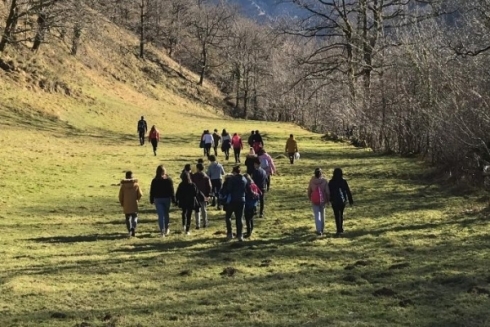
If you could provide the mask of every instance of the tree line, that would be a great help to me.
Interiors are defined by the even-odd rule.
[[[477,176],[490,158],[490,117],[487,67],[490,53],[490,0],[465,1],[461,0],[282,0],[296,7],[294,15],[258,22],[244,16],[234,2],[221,0],[2,0],[8,12],[1,31],[0,53],[8,46],[27,45],[35,52],[54,29],[71,43],[71,55],[76,55],[84,39],[89,40],[88,29],[97,30],[97,23],[91,11],[102,13],[106,18],[138,35],[139,43],[136,53],[144,61],[147,54],[146,46],[151,43],[181,64],[197,73],[199,86],[209,80],[218,85],[225,95],[232,115],[250,119],[293,122],[317,132],[329,132],[335,137],[350,137],[356,144],[369,147],[376,151],[419,156],[454,173]]]

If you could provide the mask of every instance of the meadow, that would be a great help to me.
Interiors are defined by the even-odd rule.
[[[145,107],[149,124],[161,128],[162,140],[157,156],[153,156],[150,145],[139,146],[135,125],[141,110],[110,111],[89,114],[91,109],[68,109],[57,117],[20,111],[0,110],[4,122],[0,134],[2,170],[0,208],[0,254],[0,326],[88,326],[110,327],[195,326],[490,326],[490,288],[487,197],[481,194],[459,192],[429,181],[429,169],[416,160],[377,155],[366,149],[356,149],[347,144],[323,142],[320,135],[310,133],[292,125],[227,119],[203,108],[183,109],[181,104],[163,111],[155,105]],[[223,128],[246,135],[253,129],[259,129],[265,137],[266,148],[277,161],[279,175],[273,177],[271,192],[267,196],[265,218],[256,218],[256,234],[242,243],[225,241],[224,213],[210,208],[210,227],[187,236],[180,232],[180,212],[173,207],[171,215],[171,235],[165,238],[159,238],[155,211],[148,201],[148,188],[157,165],[164,164],[176,181],[185,163],[195,163],[202,153],[197,144],[201,130]],[[316,237],[310,206],[306,198],[306,187],[315,167],[322,167],[330,176],[334,167],[342,167],[353,191],[356,205],[346,211],[345,237],[335,239],[333,213],[327,210],[327,236]],[[141,203],[138,237],[128,239],[121,209],[117,200],[120,179],[129,168],[139,180],[144,194]],[[288,134],[293,132],[298,140],[302,159],[292,166],[282,155]],[[225,162],[227,172],[233,165]]]

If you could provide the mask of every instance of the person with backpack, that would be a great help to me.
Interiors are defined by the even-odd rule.
[[[236,225],[237,237],[239,241],[243,241],[243,217],[245,204],[245,200],[248,182],[241,173],[240,166],[235,166],[232,172],[233,176],[227,181],[226,190],[227,197],[226,204],[226,215],[225,217],[227,233],[227,239],[230,240],[233,238],[231,217],[234,213],[236,221]]]
[[[177,204],[182,210],[182,223],[184,231],[186,235],[190,235],[190,227],[192,219],[192,214],[194,211],[199,209],[200,205],[204,200],[202,193],[198,190],[197,186],[192,182],[191,176],[189,172],[186,172],[183,180],[179,185],[177,189],[176,196],[176,200]]]
[[[286,144],[285,151],[287,154],[291,164],[294,164],[295,156],[296,152],[299,152],[297,144],[297,142],[295,139],[293,134],[290,134],[290,136]]]
[[[158,216],[158,221],[159,229],[161,233],[161,237],[164,237],[170,233],[169,225],[170,223],[170,209],[171,203],[176,203],[173,180],[167,175],[166,170],[163,165],[158,165],[155,176],[151,183],[150,190],[150,203],[155,206]]]
[[[158,130],[156,129],[155,125],[153,125],[149,133],[149,140],[152,145],[154,154],[156,157],[156,152],[160,138],[160,134]]]
[[[248,141],[249,147],[253,147],[255,139],[255,131],[252,130],[250,136],[248,137]]]
[[[254,164],[254,171],[252,175],[252,178],[254,182],[260,190],[261,194],[259,198],[260,205],[259,210],[259,218],[263,218],[264,209],[265,203],[265,194],[267,187],[267,174],[264,169],[261,168],[261,164],[260,160],[256,157]]]
[[[213,135],[208,131],[210,130],[206,130],[204,135],[202,139],[204,143],[204,155],[207,157],[209,157],[211,149],[212,148],[214,147],[214,140]]]
[[[138,122],[137,127],[137,131],[139,135],[139,139],[141,147],[143,145],[144,145],[145,140],[145,136],[147,132],[147,123],[144,118],[144,116],[141,116],[141,118]]]
[[[214,155],[216,156],[218,155],[217,151],[219,146],[221,142],[221,136],[219,134],[217,129],[214,129],[214,133],[212,134],[213,140],[213,145]]]
[[[255,162],[257,158],[257,156],[254,150],[251,146],[249,152],[246,157],[245,164],[247,171],[246,173],[250,175],[252,175],[255,169]]]
[[[248,184],[245,201],[245,209],[244,216],[245,214],[246,227],[247,231],[244,238],[250,238],[253,232],[254,226],[254,222],[253,218],[256,213],[256,208],[260,197],[262,193],[257,185],[253,181],[250,175],[246,173],[245,177],[248,182]]]
[[[259,131],[260,130],[256,130],[254,135],[253,142],[253,146],[256,152],[261,148],[265,147],[264,146],[264,144],[262,136]]]
[[[267,187],[266,191],[269,192],[270,190],[271,180],[271,176],[275,174],[276,172],[276,167],[274,162],[272,158],[266,151],[263,147],[262,149],[261,148],[257,153],[258,157],[260,161],[260,167],[266,171],[267,175]]]
[[[321,168],[315,168],[314,174],[309,183],[307,195],[312,204],[317,235],[322,236],[324,232],[325,224],[325,206],[329,204],[330,200],[330,193],[328,183],[328,181],[324,178],[323,173]]]
[[[203,196],[203,200],[199,204],[199,209],[196,209],[195,216],[196,225],[196,229],[200,229],[201,225],[201,217],[204,224],[203,228],[207,228],[208,224],[207,207],[207,201],[210,196],[212,188],[210,179],[204,172],[204,168],[203,164],[197,164],[196,166],[197,172],[191,175],[191,179]]]
[[[328,182],[330,192],[331,204],[334,214],[336,225],[336,237],[340,236],[344,231],[343,226],[343,215],[345,207],[347,202],[352,206],[354,202],[349,186],[347,182],[343,177],[343,171],[339,168],[335,168],[333,174],[332,179]]]
[[[225,160],[229,160],[230,151],[231,147],[231,138],[230,134],[225,130],[227,129],[223,129],[221,136],[222,145],[221,148],[223,153],[225,153]]]
[[[240,163],[240,154],[242,149],[243,151],[243,145],[241,137],[237,134],[239,133],[234,133],[234,135],[231,141],[231,145],[232,145],[234,151],[235,163],[236,164]]]
[[[233,174],[229,173],[224,176],[223,183],[222,187],[219,193],[218,200],[218,206],[221,206],[226,213],[229,197],[229,195],[227,190],[230,179],[233,177]]]
[[[222,178],[225,174],[223,166],[219,163],[214,155],[211,155],[209,159],[211,163],[208,168],[207,174],[211,180],[212,192],[211,190],[212,202],[212,207],[217,206],[217,210],[222,210],[218,199],[222,186]]]
[[[125,179],[121,180],[119,194],[118,196],[121,207],[122,206],[126,221],[126,225],[129,237],[134,236],[136,231],[138,219],[138,203],[142,196],[142,192],[139,186],[137,179],[134,179],[131,171],[127,171],[125,174]]]

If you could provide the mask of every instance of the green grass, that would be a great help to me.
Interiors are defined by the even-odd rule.
[[[212,118],[173,115],[171,122],[160,116],[163,141],[156,157],[152,155],[149,145],[139,147],[132,122],[103,119],[102,124],[94,124],[89,116],[78,123],[84,130],[42,116],[32,120],[15,120],[4,111],[9,123],[0,132],[2,170],[0,208],[0,248],[2,259],[0,270],[0,326],[82,326],[84,322],[92,326],[389,326],[490,326],[489,297],[488,212],[476,196],[456,196],[440,187],[422,181],[423,165],[413,160],[381,156],[342,144],[323,143],[319,136],[290,125],[229,121],[206,114]],[[256,220],[256,235],[242,244],[224,241],[223,213],[210,209],[211,227],[186,237],[180,233],[180,213],[174,209],[171,214],[172,234],[164,240],[158,237],[155,211],[148,201],[148,188],[156,166],[162,162],[176,179],[184,164],[194,162],[200,155],[197,138],[203,128],[225,128],[244,133],[257,128],[264,132],[267,149],[276,157],[282,152],[287,135],[292,131],[297,135],[302,156],[297,165],[290,166],[285,159],[277,160],[280,176],[273,177],[272,190],[267,199],[266,218]],[[343,167],[354,193],[355,206],[346,211],[345,238],[333,238],[334,225],[332,213],[328,210],[327,237],[316,238],[310,207],[305,195],[309,179],[316,166],[322,167],[330,174],[336,166]],[[117,201],[118,183],[126,169],[131,169],[140,180],[145,195],[142,202],[138,238],[126,238],[123,215]],[[238,270],[233,277],[220,275],[227,266]],[[374,292],[384,288],[386,296],[374,296]],[[64,313],[64,318],[52,317],[53,313]]]

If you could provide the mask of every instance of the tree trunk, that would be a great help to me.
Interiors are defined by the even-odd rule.
[[[141,0],[140,7],[140,36],[139,57],[143,59],[144,59],[145,43],[145,0]]]
[[[198,83],[198,85],[203,85],[207,63],[207,53],[206,44],[203,43],[202,47],[201,56],[201,68],[200,75]]]
[[[37,29],[33,44],[31,50],[33,51],[37,51],[44,40],[45,33],[47,28],[46,19],[46,14],[42,12],[43,8],[40,8],[41,11],[38,16],[37,23]]]
[[[18,19],[18,9],[17,0],[12,0],[10,7],[9,14],[7,18],[6,23],[2,37],[0,41],[0,52],[3,52],[5,49],[7,44],[11,43],[13,41],[14,35],[13,35],[17,25]]]
[[[71,51],[71,55],[76,56],[78,51],[78,48],[79,46],[82,33],[82,27],[80,23],[75,23],[73,30],[74,35],[73,35]]]

